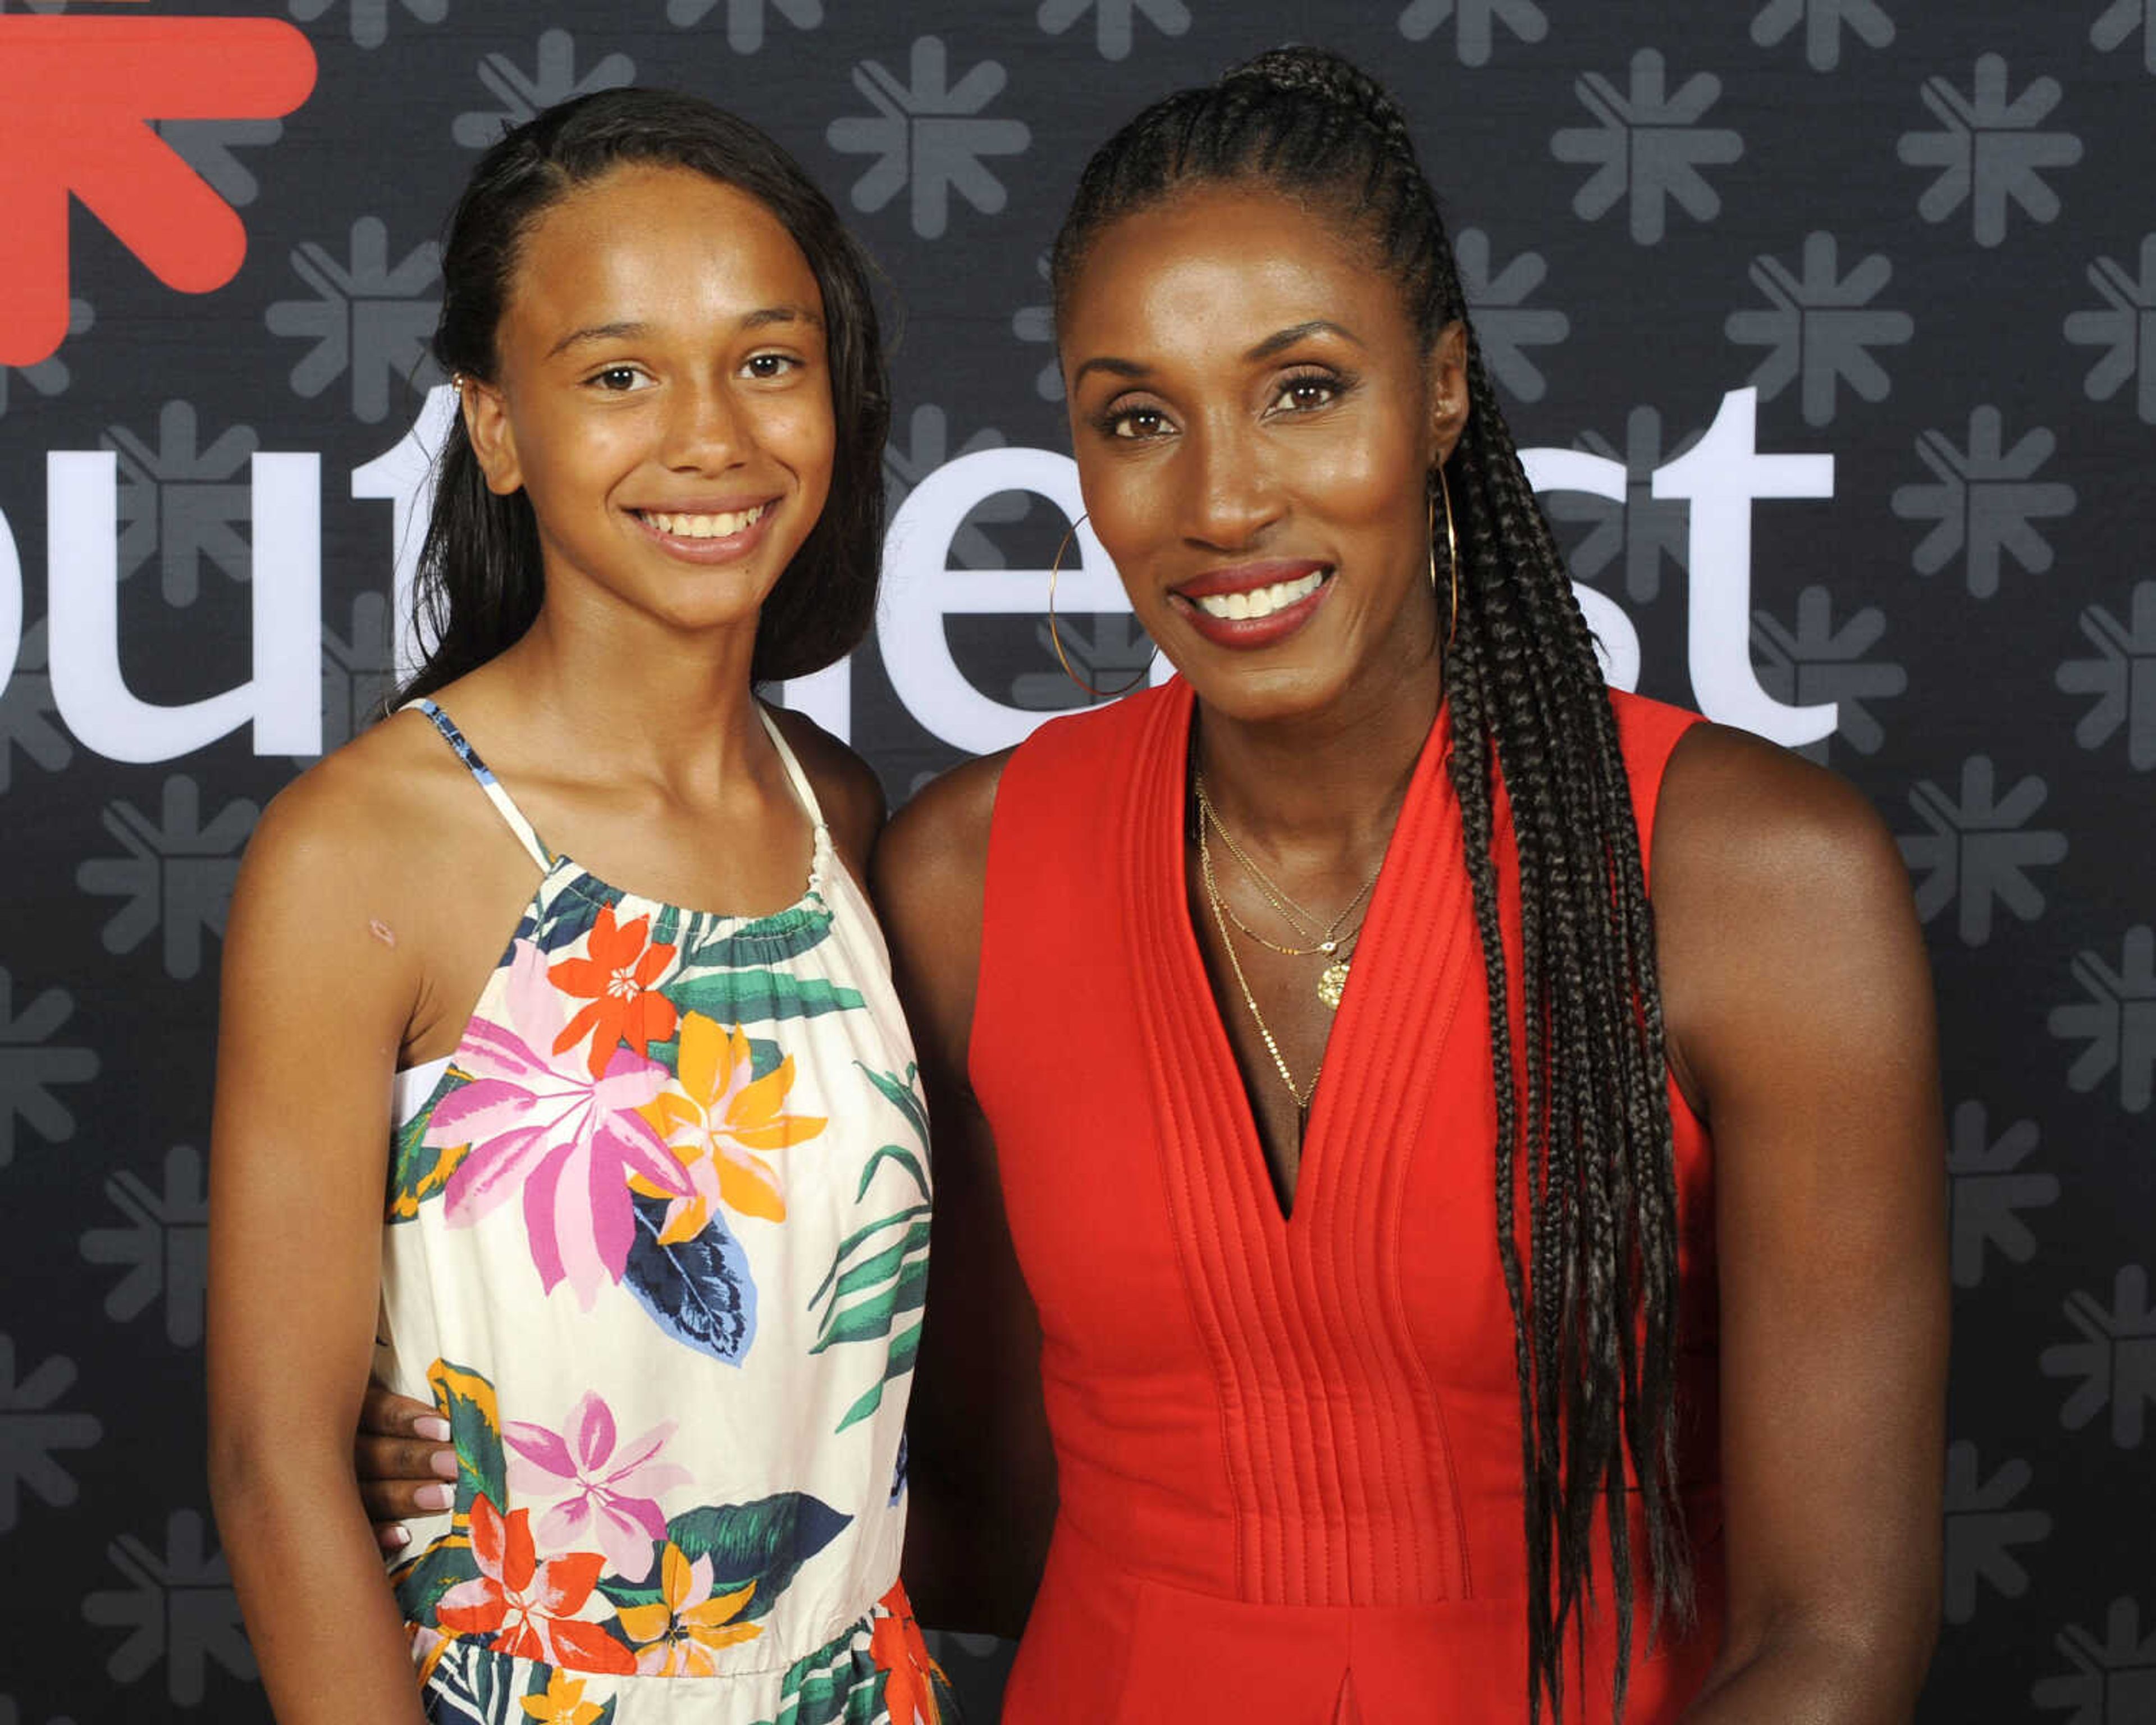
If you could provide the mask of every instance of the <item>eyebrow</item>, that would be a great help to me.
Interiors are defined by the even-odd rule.
[[[1327,334],[1337,336],[1361,349],[1365,345],[1348,329],[1327,319],[1314,319],[1278,331],[1255,345],[1242,356],[1247,362],[1259,362],[1271,358],[1313,335]],[[1096,370],[1124,378],[1141,378],[1149,374],[1150,367],[1133,361],[1110,356],[1092,357],[1081,364],[1073,375],[1074,383]]]
[[[608,341],[634,338],[649,333],[651,326],[640,321],[627,321],[582,327],[564,336],[553,346],[547,356],[550,359],[580,345]],[[824,327],[822,318],[806,306],[779,305],[762,308],[744,314],[738,321],[737,328],[747,331],[796,323],[809,324],[820,332]]]
[[[1360,349],[1364,345],[1348,330],[1328,319],[1314,319],[1280,331],[1261,341],[1246,352],[1245,357],[1247,361],[1256,362],[1270,358],[1312,336],[1323,334],[1337,335]]]

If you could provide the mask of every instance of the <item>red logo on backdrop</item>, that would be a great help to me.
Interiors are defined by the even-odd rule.
[[[33,365],[55,352],[67,332],[69,291],[69,196],[80,200],[165,285],[183,292],[209,292],[231,280],[245,257],[246,233],[239,216],[151,127],[153,121],[277,118],[295,110],[311,94],[316,75],[315,54],[305,34],[281,20],[223,18],[0,17],[0,366]]]

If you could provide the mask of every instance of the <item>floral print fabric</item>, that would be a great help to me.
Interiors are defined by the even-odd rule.
[[[459,1466],[452,1510],[425,1523],[393,1569],[433,1720],[513,1725],[536,1719],[580,1725],[809,1725],[947,1719],[948,1702],[896,1578],[904,1523],[902,1420],[925,1289],[930,1198],[926,1117],[880,937],[858,889],[834,857],[805,781],[773,731],[816,830],[814,871],[800,901],[771,917],[734,918],[638,898],[548,853],[444,715],[422,703],[546,871],[449,1060],[402,1076],[387,1200],[378,1375],[449,1420]]]

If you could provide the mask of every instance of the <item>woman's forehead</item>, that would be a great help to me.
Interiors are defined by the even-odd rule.
[[[1061,333],[1070,358],[1075,346],[1141,339],[1230,345],[1260,341],[1277,330],[1317,320],[1372,331],[1389,322],[1405,323],[1398,287],[1347,221],[1336,218],[1311,199],[1240,184],[1199,187],[1120,217],[1097,233],[1065,299]]]

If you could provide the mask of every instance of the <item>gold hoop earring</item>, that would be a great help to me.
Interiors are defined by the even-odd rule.
[[[1456,637],[1459,615],[1459,587],[1455,531],[1453,513],[1442,462],[1432,470],[1437,483],[1436,495],[1429,499],[1430,581],[1433,596],[1437,584],[1435,552],[1436,516],[1439,500],[1442,500],[1447,550],[1450,594],[1450,621],[1445,644],[1450,649]]]
[[[1055,607],[1055,593],[1062,560],[1079,528],[1088,517],[1083,513],[1069,526],[1059,545],[1051,564],[1047,610],[1051,643],[1062,670],[1070,680],[1095,700],[1117,698],[1138,687],[1150,675],[1153,659],[1158,650],[1157,644],[1136,677],[1114,691],[1102,691],[1076,673],[1060,640]]]

